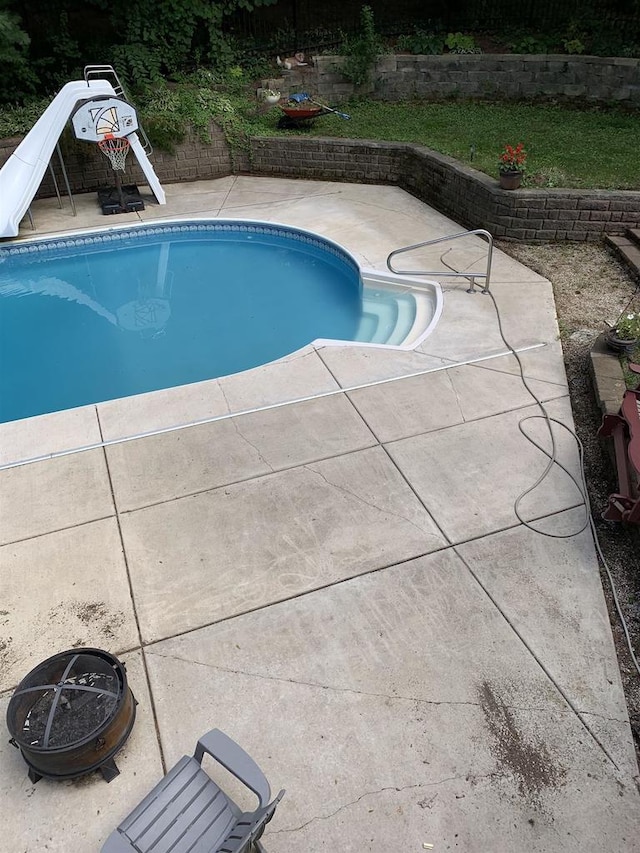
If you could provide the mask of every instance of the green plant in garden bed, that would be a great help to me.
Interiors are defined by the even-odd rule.
[[[507,45],[509,51],[518,54],[538,54],[558,52],[561,40],[558,35],[550,35],[523,33],[516,32],[511,35]]]
[[[370,82],[373,68],[377,58],[384,50],[383,43],[375,28],[374,17],[371,7],[364,5],[361,10],[360,21],[360,29],[357,34],[348,38],[341,49],[344,60],[341,70],[343,75],[357,86],[363,85]]]
[[[35,123],[50,103],[51,98],[42,98],[29,101],[26,105],[8,106],[0,108],[0,139],[9,137],[26,135],[32,128]]]
[[[640,385],[640,378],[637,373],[631,371],[628,366],[629,362],[637,364],[640,363],[640,346],[630,355],[621,355],[620,360],[623,372],[626,387],[630,389],[637,389]]]
[[[625,311],[616,322],[614,329],[617,337],[623,340],[631,341],[640,340],[640,313],[632,311]]]
[[[400,52],[407,52],[416,55],[438,55],[444,53],[445,40],[441,34],[426,31],[420,28],[416,27],[413,34],[399,36],[396,43],[396,50]]]
[[[456,54],[477,54],[482,53],[481,48],[476,45],[474,37],[460,32],[449,33],[445,41],[445,43],[451,53]]]
[[[196,83],[187,82],[171,86],[164,84],[150,88],[139,100],[141,119],[153,144],[171,152],[184,137],[188,126],[192,127],[199,138],[206,143],[211,141],[210,128],[212,120],[220,125],[228,142],[232,149],[247,149],[252,129],[250,114],[256,103],[245,92],[247,82],[232,81],[224,87],[212,79],[207,80],[210,85],[202,85],[207,79],[201,69],[195,77]]]

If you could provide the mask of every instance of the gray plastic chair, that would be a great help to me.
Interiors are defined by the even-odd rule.
[[[114,831],[102,847],[102,853],[208,853],[248,853],[252,850],[266,853],[259,840],[285,790],[270,803],[270,786],[260,768],[239,745],[220,730],[214,729],[199,739],[193,757],[184,756]],[[243,812],[218,786],[201,767],[204,752],[209,754],[257,795],[260,803],[254,812]]]

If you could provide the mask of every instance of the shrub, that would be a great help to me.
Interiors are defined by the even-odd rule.
[[[445,43],[451,53],[458,54],[474,54],[483,53],[480,47],[476,46],[474,37],[471,35],[465,35],[460,32],[449,33],[445,41]]]
[[[362,6],[360,18],[361,28],[358,34],[347,39],[342,48],[342,53],[345,58],[342,68],[343,75],[357,86],[370,83],[372,70],[377,58],[383,51],[383,43],[375,28],[373,10],[368,6]]]
[[[442,53],[445,45],[444,38],[440,35],[416,27],[413,35],[401,35],[397,41],[397,49],[403,52],[408,52],[417,55],[438,55]]]

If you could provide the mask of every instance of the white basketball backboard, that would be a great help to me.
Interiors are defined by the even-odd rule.
[[[86,101],[77,108],[72,117],[72,123],[76,137],[80,139],[95,142],[99,142],[109,135],[118,138],[128,136],[139,128],[135,109],[127,102],[114,97],[104,96]]]

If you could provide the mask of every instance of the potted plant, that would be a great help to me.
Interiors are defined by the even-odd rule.
[[[506,143],[499,158],[499,176],[501,189],[514,190],[520,186],[525,168],[527,154],[524,148],[524,144],[520,142],[515,147]]]
[[[266,103],[273,105],[277,103],[281,99],[281,95],[280,91],[269,89],[265,89],[263,92],[263,97]]]
[[[606,333],[606,344],[613,350],[618,352],[633,353],[636,348],[640,347],[640,313],[636,312],[628,312],[622,314],[614,325]]]

